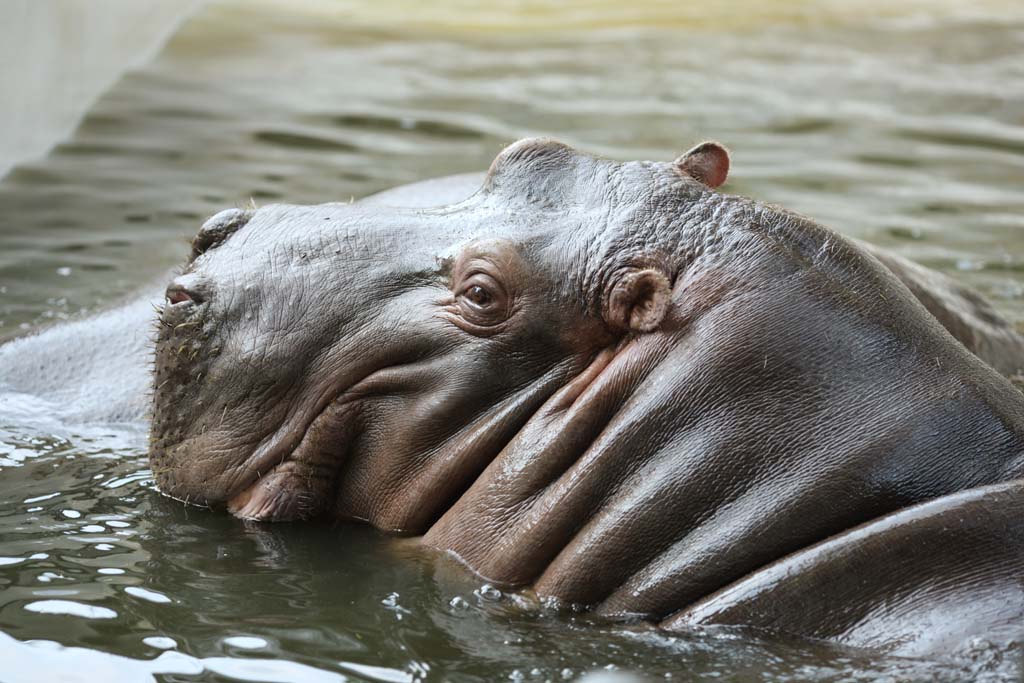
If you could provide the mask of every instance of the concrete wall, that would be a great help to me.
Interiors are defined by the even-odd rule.
[[[183,20],[200,4],[200,0],[0,0],[0,177],[15,164],[42,156],[57,142],[68,137],[92,103],[127,70],[152,58]]]

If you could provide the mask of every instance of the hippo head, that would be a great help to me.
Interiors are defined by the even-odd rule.
[[[226,504],[239,516],[263,519],[287,519],[324,514],[363,519],[387,529],[420,534],[441,515],[545,405],[570,404],[601,372],[621,339],[658,330],[666,314],[679,255],[649,248],[640,230],[665,207],[709,192],[694,176],[724,180],[727,157],[721,146],[706,144],[674,164],[618,164],[587,157],[551,140],[525,140],[505,150],[494,163],[480,191],[462,204],[418,211],[331,203],[313,207],[275,205],[252,211],[229,210],[211,218],[194,240],[190,262],[169,287],[157,345],[152,463],[160,488],[169,495],[208,505]]]
[[[890,272],[843,237],[794,214],[713,191],[727,175],[728,157],[722,146],[707,142],[672,163],[616,162],[587,156],[550,140],[524,140],[504,149],[477,192],[460,204],[424,209],[361,204],[281,205],[217,214],[195,238],[190,260],[168,290],[156,344],[151,460],[158,486],[170,496],[265,521],[322,516],[366,521],[380,528],[415,535],[458,556],[483,576],[620,613],[658,614],[707,594],[767,562],[901,505],[997,478],[1009,438],[1002,422],[988,417],[997,401],[964,378],[992,372],[954,343]],[[967,445],[978,455],[970,466],[939,466]]]

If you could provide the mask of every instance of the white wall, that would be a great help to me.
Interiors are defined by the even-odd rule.
[[[200,0],[0,0],[0,178],[16,163],[43,156],[56,143],[68,137],[92,103],[127,70],[152,58],[183,20],[200,4]]]

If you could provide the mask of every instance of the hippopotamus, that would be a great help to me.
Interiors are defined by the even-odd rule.
[[[610,619],[643,620],[669,630],[722,624],[748,626],[910,655],[945,653],[979,638],[1017,638],[1024,618],[1024,397],[1008,378],[1024,366],[1024,340],[979,294],[934,272],[846,237],[784,208],[718,192],[730,169],[727,149],[708,141],[671,162],[608,161],[548,139],[526,139],[503,149],[486,173],[424,183],[357,202],[225,210],[202,225],[183,270],[167,287],[155,344],[150,458],[157,485],[168,496],[262,522],[322,518],[363,522],[449,555],[487,582],[530,592],[552,604],[587,608]]]

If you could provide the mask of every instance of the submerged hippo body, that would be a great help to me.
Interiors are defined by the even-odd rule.
[[[168,289],[157,342],[150,461],[162,492],[261,521],[327,517],[365,521],[452,554],[484,578],[613,616],[642,616],[671,628],[713,623],[746,624],[907,653],[942,653],[980,634],[1012,639],[1024,617],[1024,492],[1024,398],[1002,375],[1017,372],[1022,340],[987,304],[947,279],[892,256],[883,264],[864,247],[789,211],[713,191],[726,179],[725,150],[708,142],[673,163],[618,163],[586,156],[551,140],[525,140],[502,151],[472,197],[464,181],[422,184],[351,205],[277,206],[218,214],[197,235],[188,265]]]

